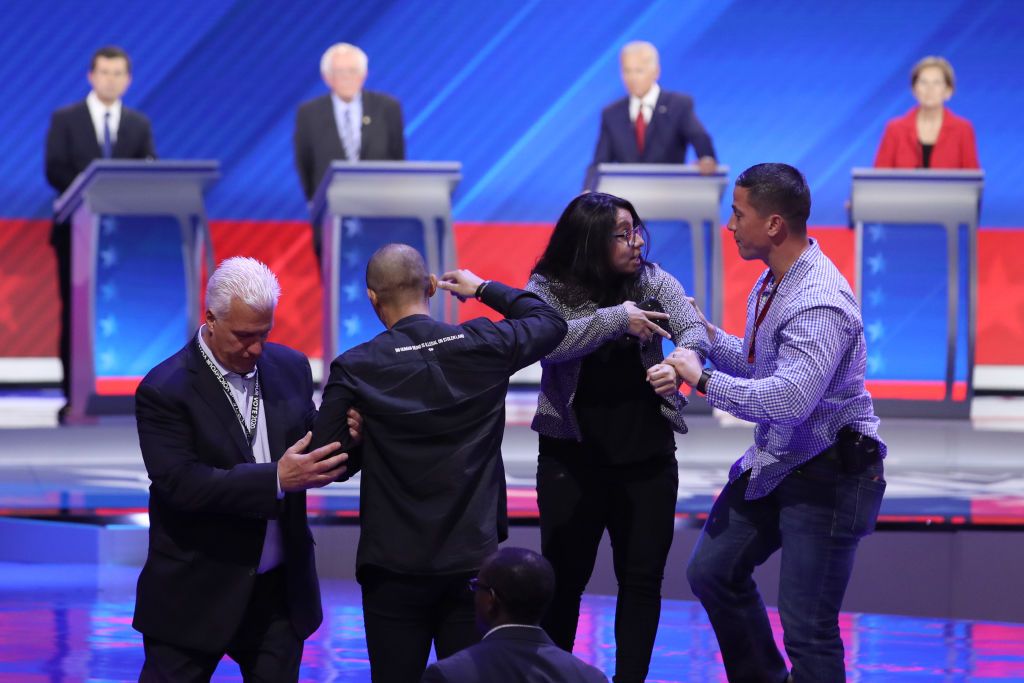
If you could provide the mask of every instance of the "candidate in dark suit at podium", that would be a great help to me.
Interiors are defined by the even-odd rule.
[[[131,82],[131,60],[123,48],[108,45],[97,50],[92,57],[88,80],[93,89],[84,100],[55,111],[52,115],[46,139],[45,158],[46,180],[61,195],[93,160],[101,158],[136,159],[155,158],[156,154],[149,119],[140,112],[123,106],[121,99]],[[54,222],[51,234],[51,243],[56,253],[60,295],[62,304],[60,342],[60,354],[63,367],[62,386],[66,397],[70,400],[71,257],[70,221],[62,223]],[[67,411],[66,405],[61,412],[62,417]]]
[[[399,102],[390,95],[362,89],[368,74],[368,57],[359,47],[339,42],[328,49],[321,58],[321,74],[331,93],[303,103],[297,111],[293,140],[295,164],[306,200],[311,200],[330,164],[338,160],[357,162],[363,160],[405,160],[405,144],[402,111]],[[314,246],[319,260],[320,248],[320,226],[314,226]]]
[[[685,164],[687,148],[692,147],[696,153],[698,167],[702,173],[713,173],[718,166],[711,138],[696,115],[693,99],[688,95],[661,89],[657,81],[660,74],[659,54],[654,45],[644,41],[633,41],[624,46],[620,55],[621,74],[628,96],[609,104],[602,112],[599,138],[588,174],[587,186],[592,188],[597,165],[603,163],[638,163]]]

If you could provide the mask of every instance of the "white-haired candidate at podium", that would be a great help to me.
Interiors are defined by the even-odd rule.
[[[698,158],[698,165],[702,173],[713,173],[718,165],[711,138],[696,115],[693,98],[686,94],[663,90],[657,82],[660,75],[659,54],[654,45],[644,41],[633,41],[623,47],[620,57],[622,79],[628,95],[612,103],[602,111],[600,133],[591,167],[591,173],[600,163],[685,163],[687,148],[692,146]]]
[[[364,160],[405,160],[405,144],[401,104],[388,94],[362,89],[368,75],[368,57],[359,47],[346,43],[338,43],[328,48],[321,59],[321,76],[331,92],[302,104],[297,111],[293,141],[295,164],[306,200],[311,200],[330,164],[337,160],[359,161]],[[314,229],[314,245],[319,256],[319,232]]]

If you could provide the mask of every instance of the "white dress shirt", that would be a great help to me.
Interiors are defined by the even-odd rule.
[[[352,137],[357,153],[361,148],[361,131],[363,119],[363,109],[361,92],[354,97],[351,102],[345,102],[336,94],[332,92],[331,97],[335,122],[337,127],[338,133],[343,142],[345,141],[343,132],[345,112],[348,111]],[[346,154],[352,151],[346,149]]]
[[[642,111],[644,117],[645,123],[650,124],[651,119],[660,94],[660,86],[655,82],[647,93],[641,98],[630,96],[629,107],[629,114],[631,122],[635,124],[638,113]]]
[[[122,100],[117,100],[109,107],[102,103],[94,91],[90,91],[85,100],[96,132],[98,142],[102,150],[104,142],[104,122],[105,114],[110,113],[108,125],[110,133],[110,143],[112,149],[116,141],[122,110]]]
[[[256,383],[258,379],[256,369],[246,375],[240,375],[224,368],[216,358],[203,337],[203,331],[207,325],[202,325],[198,334],[199,342],[204,351],[229,384],[234,398],[248,428]],[[281,531],[277,520],[268,520],[264,544],[257,573],[263,573],[280,565],[283,561],[283,541]],[[271,463],[272,459],[268,440],[264,407],[265,403],[262,393],[258,411],[257,433],[252,445],[253,456],[257,463]],[[278,500],[283,497],[278,477],[277,484],[277,494]],[[241,430],[241,424],[234,427]]]
[[[526,624],[509,623],[496,626],[487,631],[481,639],[485,639],[493,633],[506,628],[529,628],[544,631],[542,627],[536,625]]]

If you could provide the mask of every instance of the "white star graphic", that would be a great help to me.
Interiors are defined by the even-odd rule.
[[[351,267],[357,267],[362,259],[360,249],[352,249],[343,249],[342,256],[346,266]]]
[[[109,248],[101,251],[99,254],[102,265],[107,268],[114,266],[117,262],[117,253],[113,248]]]
[[[872,343],[877,341],[886,335],[883,323],[880,321],[874,321],[865,328],[868,334],[868,341]]]
[[[99,320],[98,323],[103,337],[110,337],[117,333],[117,322],[113,315],[108,315],[108,316]]]
[[[356,283],[350,283],[342,286],[342,289],[346,302],[353,302],[357,300],[359,293],[359,285]]]
[[[116,353],[110,349],[100,353],[99,362],[101,369],[110,370],[116,366],[118,358]]]
[[[885,301],[885,295],[883,290],[879,287],[876,287],[868,292],[868,296],[869,304],[873,307],[880,305]]]
[[[885,238],[885,229],[883,225],[879,224],[872,224],[868,226],[869,239],[873,242],[883,241]]]
[[[867,258],[867,260],[871,274],[874,275],[885,271],[886,266],[885,257],[880,253]]]
[[[107,282],[100,286],[100,292],[101,298],[105,301],[111,301],[116,299],[118,293],[116,285],[112,282]]]
[[[117,224],[116,220],[109,218],[104,218],[101,223],[101,227],[102,235],[107,236],[115,234],[117,231]]]
[[[351,337],[357,335],[361,329],[361,322],[357,316],[351,316],[343,320],[343,324],[345,328],[345,332],[346,336]]]
[[[871,375],[876,375],[884,371],[886,366],[884,359],[880,354],[870,354],[867,359],[868,371]]]
[[[351,238],[361,233],[362,229],[361,221],[357,218],[348,218],[343,223],[347,237]]]

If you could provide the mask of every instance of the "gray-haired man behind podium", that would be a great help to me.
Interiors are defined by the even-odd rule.
[[[401,104],[388,94],[362,89],[368,74],[368,57],[359,47],[346,43],[338,43],[329,47],[320,60],[321,76],[331,92],[303,103],[297,111],[293,140],[295,164],[306,200],[311,201],[330,164],[337,160],[359,161],[370,160],[405,160],[405,144]],[[320,253],[320,232],[314,225],[313,240],[318,260]]]

